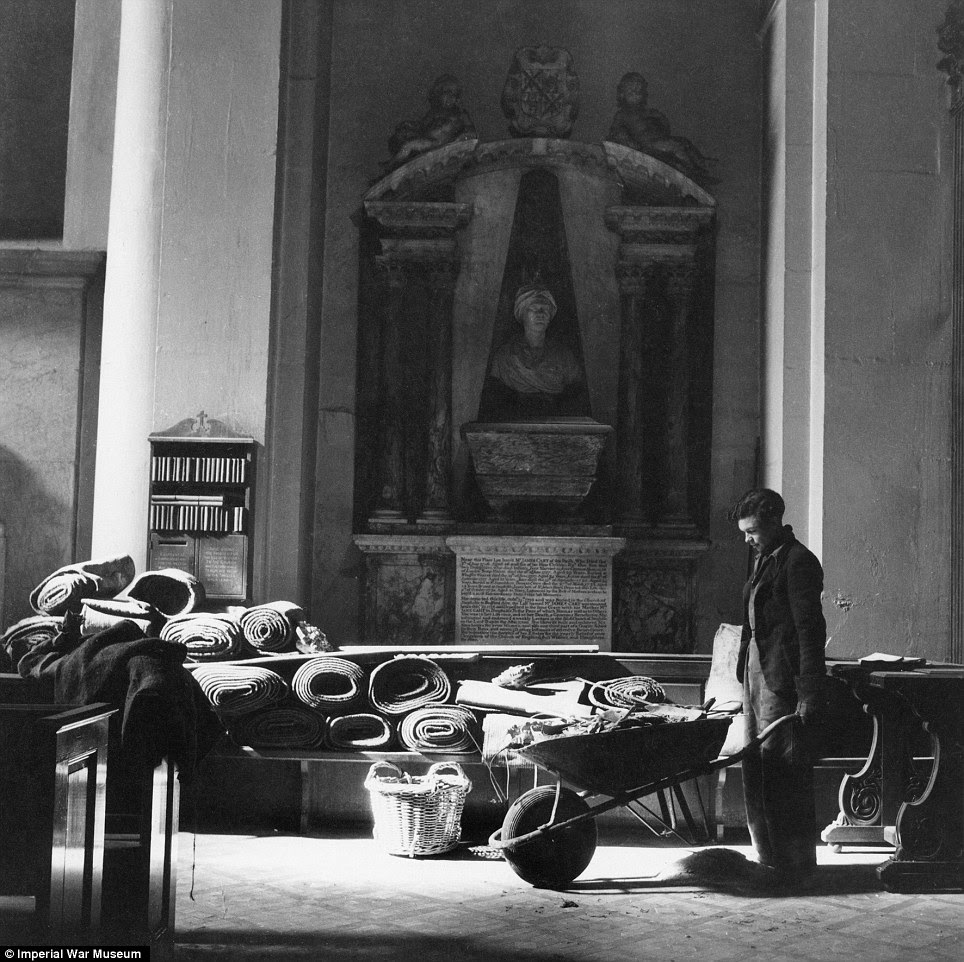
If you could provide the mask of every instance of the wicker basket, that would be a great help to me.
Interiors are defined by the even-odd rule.
[[[390,854],[410,857],[441,854],[456,848],[461,834],[461,817],[465,799],[472,786],[459,765],[452,762],[441,762],[433,765],[424,776],[412,777],[390,762],[381,761],[373,764],[365,780],[365,786],[368,790],[374,819],[374,836]]]

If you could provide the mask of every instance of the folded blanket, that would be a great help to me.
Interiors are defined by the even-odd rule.
[[[147,603],[168,618],[191,612],[205,602],[205,593],[203,585],[196,577],[178,569],[167,568],[158,570],[148,571],[138,576],[118,595],[118,599],[127,598]]]
[[[81,620],[81,636],[89,637],[123,620],[128,620],[137,624],[143,635],[156,637],[164,625],[165,619],[161,613],[146,603],[130,599],[123,600],[118,598],[107,599],[87,598],[83,600],[80,614]]]
[[[431,659],[420,655],[401,655],[375,666],[369,678],[369,700],[375,709],[389,715],[401,715],[428,704],[446,702],[451,694],[451,684],[445,672]]]
[[[320,747],[325,739],[326,720],[323,715],[301,707],[274,707],[232,719],[229,725],[230,735],[237,744],[258,749],[310,749]]]
[[[296,631],[298,624],[304,620],[304,610],[299,606],[289,601],[275,601],[247,609],[240,615],[240,624],[246,641],[261,652],[268,653],[291,651],[295,649]]]
[[[466,753],[479,749],[479,726],[474,712],[467,708],[455,705],[431,705],[417,709],[404,717],[399,729],[399,739],[408,750],[435,753]]]
[[[391,721],[375,713],[356,713],[330,717],[326,742],[334,750],[386,750],[392,742],[395,732]]]
[[[283,699],[289,691],[288,685],[280,675],[269,669],[254,665],[219,665],[213,664],[200,666],[192,670],[192,674],[213,707],[221,716],[232,716],[246,714],[272,705]]]
[[[666,702],[665,690],[653,678],[638,675],[616,678],[597,682],[589,689],[588,696],[591,703],[602,709],[612,708],[631,709],[644,704]]]
[[[21,658],[40,644],[52,641],[61,632],[64,618],[39,615],[27,617],[16,623],[0,636],[0,650],[4,651],[9,659],[9,667],[4,670],[16,671]]]
[[[134,562],[129,555],[95,561],[88,561],[64,566],[47,576],[30,594],[29,602],[34,611],[43,615],[62,615],[69,611],[79,612],[83,599],[90,597],[112,597],[128,585],[134,577],[135,571]]]
[[[160,637],[165,640],[178,642],[186,645],[189,660],[194,661],[227,660],[242,655],[244,648],[243,637],[238,619],[228,614],[211,613],[203,614],[189,614],[172,617],[161,631]]]
[[[520,690],[510,689],[489,682],[467,680],[460,681],[455,700],[458,705],[510,714],[549,717],[589,717],[594,711],[592,705],[586,704],[583,696],[588,686],[586,682],[578,680],[565,682],[536,684]]]
[[[359,665],[349,660],[335,656],[323,654],[305,661],[297,670],[292,680],[292,692],[307,706],[328,712],[336,711],[343,712],[362,701],[364,696],[361,686],[365,672]]]

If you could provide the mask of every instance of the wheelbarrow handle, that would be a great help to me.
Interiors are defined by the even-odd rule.
[[[787,725],[801,721],[798,713],[792,713],[780,717],[768,725],[738,751],[730,755],[720,757],[712,767],[727,767],[742,760],[749,751],[753,750],[769,738],[773,733]]]

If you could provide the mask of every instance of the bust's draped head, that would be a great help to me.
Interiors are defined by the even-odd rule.
[[[538,283],[520,285],[516,293],[514,303],[514,316],[520,323],[524,322],[526,312],[533,304],[544,303],[548,305],[552,316],[554,316],[557,310],[556,302],[551,292],[544,284]]]

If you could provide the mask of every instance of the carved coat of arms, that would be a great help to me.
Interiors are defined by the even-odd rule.
[[[503,89],[502,102],[503,113],[510,121],[509,129],[514,136],[567,138],[578,114],[579,98],[579,79],[574,69],[572,57],[567,50],[541,44],[533,47],[523,47],[516,51]]]

